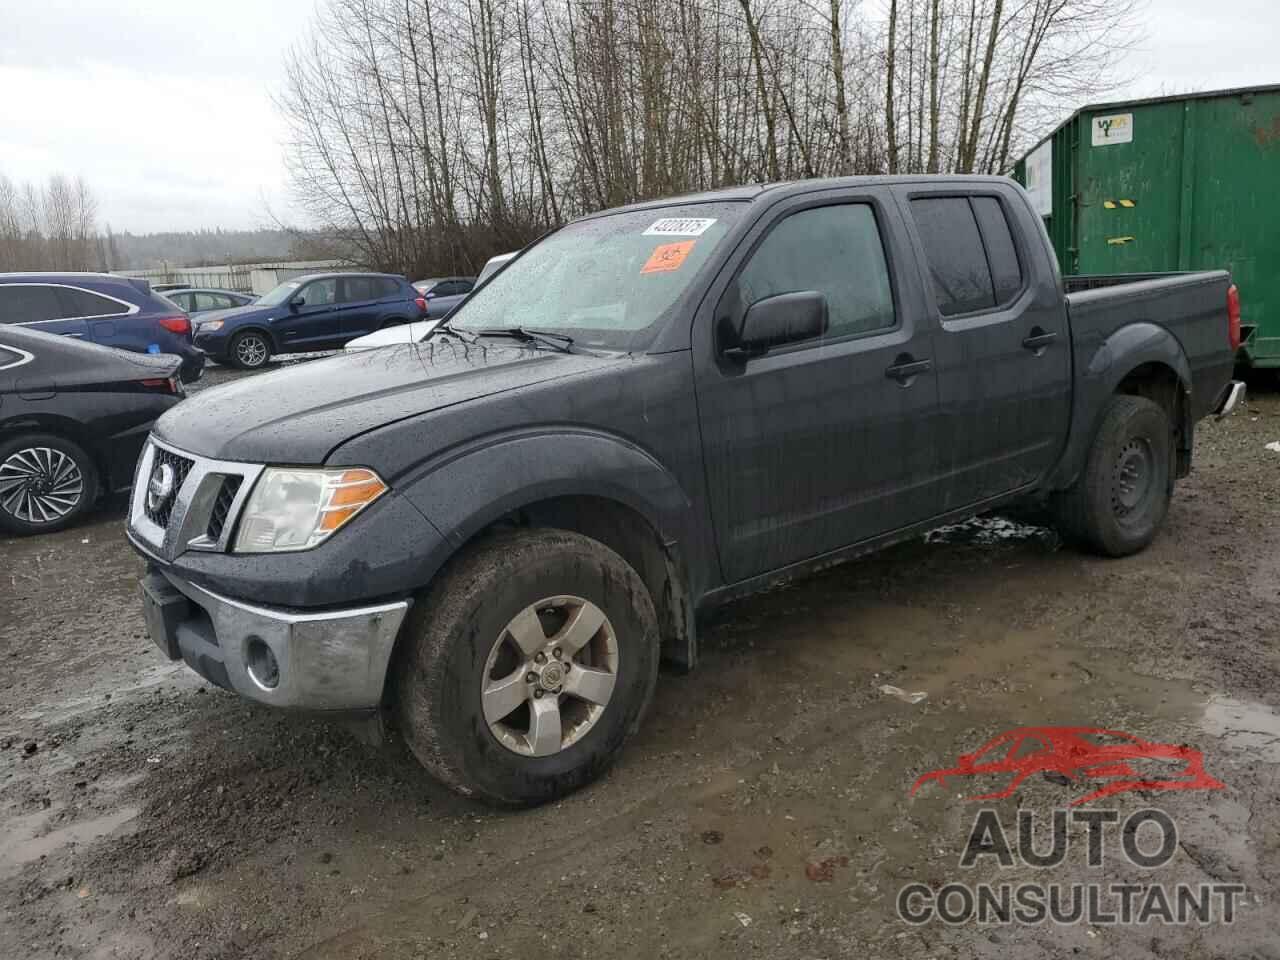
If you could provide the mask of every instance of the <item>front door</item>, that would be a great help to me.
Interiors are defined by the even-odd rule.
[[[898,282],[891,265],[909,261],[896,238],[902,235],[900,216],[886,191],[873,188],[865,191],[817,193],[779,205],[750,235],[711,318],[716,330],[759,299],[787,292],[819,291],[827,298],[830,319],[827,334],[744,360],[725,355],[721,346],[695,335],[698,404],[712,513],[725,581],[730,584],[925,520],[937,512],[934,500],[937,388],[931,365],[931,332],[912,287]]]
[[[1068,432],[1071,401],[1070,337],[1060,288],[1048,279],[1057,276],[1040,237],[1023,235],[1025,219],[1010,214],[1026,205],[1013,189],[994,185],[960,195],[943,187],[896,187],[917,238],[923,282],[933,295],[936,320],[934,347],[942,422],[939,434],[939,466],[947,479],[943,487],[944,509],[960,508],[992,499],[1033,483],[1056,463]]]
[[[285,345],[286,352],[328,349],[340,345],[341,341],[337,299],[338,278],[331,277],[311,281],[297,291],[286,306],[286,310],[272,326],[281,334],[276,338]],[[303,301],[301,305],[293,305],[299,298]]]

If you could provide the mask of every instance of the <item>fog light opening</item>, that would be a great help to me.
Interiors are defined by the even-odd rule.
[[[246,644],[246,667],[251,680],[263,690],[272,690],[279,685],[279,667],[277,659],[268,645],[258,637],[250,636]]]

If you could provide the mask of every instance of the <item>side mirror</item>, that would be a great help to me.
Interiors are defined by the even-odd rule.
[[[293,309],[297,309],[306,305],[306,297],[298,296],[293,298],[289,302],[289,306]]]
[[[829,310],[826,295],[817,291],[802,291],[777,295],[756,302],[747,309],[735,342],[730,342],[725,353],[745,357],[762,355],[775,346],[811,339],[822,335],[828,330]]]
[[[424,294],[424,298],[428,300],[433,299],[437,296],[437,293],[433,291],[429,291]]]

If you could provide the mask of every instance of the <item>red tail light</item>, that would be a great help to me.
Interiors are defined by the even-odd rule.
[[[1233,351],[1239,348],[1241,341],[1241,315],[1239,291],[1236,285],[1232,284],[1229,288],[1227,296],[1228,330],[1230,347]]]
[[[179,394],[179,381],[173,377],[169,378],[150,378],[139,381],[142,386],[147,388],[163,390],[170,393]]]
[[[179,334],[188,334],[191,330],[191,325],[188,317],[184,315],[168,317],[160,318],[158,322],[161,327],[168,331]]]
[[[424,296],[420,296],[416,298],[415,302],[420,312],[424,315],[426,314],[428,309],[426,300]]]

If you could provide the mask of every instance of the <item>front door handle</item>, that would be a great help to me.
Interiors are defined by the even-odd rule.
[[[1057,337],[1057,333],[1052,331],[1045,331],[1038,327],[1034,327],[1031,332],[1022,342],[1022,346],[1029,350],[1036,351],[1040,351],[1054,342]]]
[[[901,386],[908,386],[918,374],[928,371],[931,367],[931,360],[927,359],[916,360],[909,354],[904,353],[895,358],[895,362],[886,369],[885,373],[888,378],[896,380]]]

